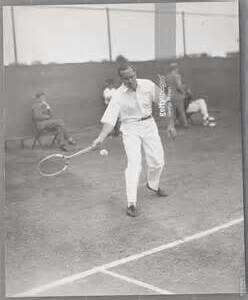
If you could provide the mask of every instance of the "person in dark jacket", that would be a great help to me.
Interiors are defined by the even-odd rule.
[[[32,107],[32,116],[33,120],[36,124],[37,129],[40,130],[54,131],[57,130],[58,134],[58,136],[57,141],[58,139],[60,149],[64,151],[67,151],[66,144],[67,143],[71,145],[76,145],[76,144],[75,140],[71,137],[69,135],[65,127],[63,120],[54,118],[53,116],[53,112],[50,106],[47,102],[45,92],[40,92],[42,93],[37,93],[35,96],[35,102]]]

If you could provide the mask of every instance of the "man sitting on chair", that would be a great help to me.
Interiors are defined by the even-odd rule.
[[[60,149],[64,151],[67,151],[66,145],[66,141],[71,145],[76,145],[76,143],[69,135],[65,127],[63,120],[59,119],[54,119],[53,116],[52,110],[49,104],[47,103],[45,93],[41,92],[42,93],[37,93],[35,96],[35,102],[32,107],[32,111],[33,119],[36,124],[37,129],[40,131],[44,130],[49,131],[57,131],[58,135],[57,136],[57,140],[59,144]]]
[[[202,98],[197,99],[193,100],[193,98],[191,90],[185,87],[185,91],[184,96],[185,94],[184,100],[184,104],[186,115],[188,118],[193,114],[199,112],[200,112],[203,121],[203,125],[206,126],[214,127],[216,125],[215,120],[215,118],[209,115],[206,101]]]

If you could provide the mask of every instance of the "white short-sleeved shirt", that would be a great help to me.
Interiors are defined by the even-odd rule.
[[[136,91],[131,90],[122,84],[116,91],[108,105],[102,118],[100,122],[110,124],[114,126],[119,116],[122,123],[138,120],[143,117],[146,117],[152,114],[152,102],[159,102],[160,89],[151,80],[145,79],[137,79],[137,87]]]

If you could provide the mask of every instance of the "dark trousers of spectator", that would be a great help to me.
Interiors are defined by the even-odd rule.
[[[37,127],[41,130],[53,131],[57,131],[58,135],[57,138],[59,145],[65,145],[65,141],[66,141],[70,138],[68,133],[65,127],[63,120],[59,119],[49,119],[51,120],[46,120],[38,122]]]
[[[184,103],[184,99],[180,97],[181,98],[177,98],[173,99],[174,111],[176,113],[175,116],[178,117],[179,121],[182,126],[186,128],[188,127],[188,123],[185,110]]]

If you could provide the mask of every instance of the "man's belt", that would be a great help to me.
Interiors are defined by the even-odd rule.
[[[150,116],[143,117],[138,121],[142,121],[152,118],[152,115],[148,115]]]

